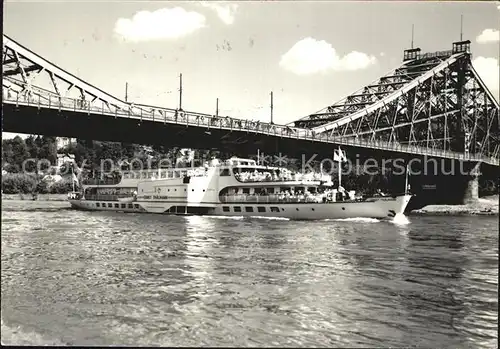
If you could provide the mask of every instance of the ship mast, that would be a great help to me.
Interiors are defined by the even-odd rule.
[[[341,187],[342,167],[342,151],[340,147],[339,145],[337,157],[338,165],[338,179],[339,183],[338,187],[340,188]]]

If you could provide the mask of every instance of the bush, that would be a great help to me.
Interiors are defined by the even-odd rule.
[[[41,194],[45,194],[49,193],[49,186],[47,182],[45,181],[39,181],[37,185],[35,191],[36,193]]]
[[[72,180],[69,180],[63,179],[51,185],[49,189],[49,193],[52,194],[65,194],[69,192],[73,191],[73,187]]]
[[[34,175],[20,174],[16,174],[8,173],[2,176],[2,189],[3,193],[8,194],[26,194],[33,193],[37,185],[37,180]]]
[[[19,173],[20,171],[20,166],[16,164],[8,164],[2,168],[9,173]]]

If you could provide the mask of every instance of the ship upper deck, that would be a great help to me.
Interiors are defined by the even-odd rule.
[[[230,177],[235,179],[239,182],[249,184],[253,183],[272,182],[323,182],[332,180],[330,176],[315,172],[302,173],[282,167],[269,166],[258,164],[255,160],[251,159],[239,158],[234,157],[226,160],[213,159],[207,162],[203,166],[191,167],[162,168],[156,169],[116,171],[114,175],[106,174],[107,178],[88,178],[81,183],[85,186],[130,186],[137,185],[140,181],[149,180],[172,179],[182,179],[186,177],[204,177],[211,176]]]

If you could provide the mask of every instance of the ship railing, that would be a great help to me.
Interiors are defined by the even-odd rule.
[[[480,161],[499,166],[498,154],[487,155],[479,153],[475,154],[430,148],[425,146],[403,144],[381,140],[366,140],[355,137],[349,138],[333,135],[329,132],[317,133],[310,129],[306,129],[284,125],[280,125],[213,115],[159,107],[154,107],[129,103],[118,106],[113,106],[103,101],[99,104],[76,98],[62,97],[34,86],[30,86],[29,93],[15,91],[3,88],[3,103],[11,103],[17,106],[23,105],[41,108],[46,107],[63,111],[70,111],[106,115],[114,117],[126,117],[141,120],[146,120],[190,126],[199,126],[216,129],[243,131],[290,138],[331,143],[343,146],[350,146],[366,148],[372,148],[390,151],[446,158],[457,159],[464,161]]]
[[[120,183],[121,179],[119,178],[107,179],[103,179],[87,178],[89,179],[84,179],[82,182],[82,184],[87,185],[115,185],[119,183]]]
[[[300,175],[298,176],[283,177],[275,178],[256,178],[254,177],[242,178],[239,176],[235,175],[235,179],[240,182],[243,183],[267,182],[284,182],[289,181],[312,182],[317,182],[326,179],[323,177],[318,176],[312,177],[308,177]]]
[[[268,195],[252,195],[226,195],[220,196],[220,201],[223,203],[278,203],[318,203],[323,202],[323,195],[309,196],[300,195],[288,196],[274,194]]]
[[[132,197],[132,193],[128,194],[124,194],[108,195],[86,195],[84,196],[86,200],[95,201],[118,201],[119,198],[127,198]]]

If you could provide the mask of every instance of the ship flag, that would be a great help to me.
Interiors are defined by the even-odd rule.
[[[339,148],[338,150],[334,150],[334,155],[333,160],[335,161],[342,162],[346,162],[347,160],[346,153]]]
[[[73,171],[72,174],[72,178],[74,183],[75,181],[78,186],[79,182],[79,181],[75,173]]]

